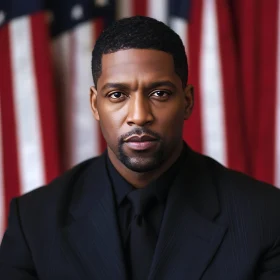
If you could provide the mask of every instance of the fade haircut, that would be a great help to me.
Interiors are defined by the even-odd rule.
[[[133,16],[135,17],[125,18],[115,22],[103,31],[97,40],[94,48],[92,52],[92,58],[91,65],[94,84],[97,86],[97,81],[101,75],[102,67],[101,63],[103,54],[113,53],[121,50],[134,49],[150,49],[163,51],[172,55],[174,63],[175,71],[180,78],[184,89],[186,87],[188,76],[188,64],[184,46],[181,39],[178,34],[162,22],[152,18],[141,16]]]

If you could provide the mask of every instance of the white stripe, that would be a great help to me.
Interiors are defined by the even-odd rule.
[[[224,103],[223,101],[222,82],[221,65],[219,53],[217,23],[216,19],[215,0],[207,0],[209,1],[204,1],[202,31],[202,43],[200,67],[201,81],[201,104],[202,120],[203,142],[203,152],[212,157],[223,164],[226,164],[226,142],[224,126],[225,126],[225,119],[223,107]]]
[[[117,0],[116,6],[117,10],[117,19],[119,19],[127,17],[131,17],[133,12],[132,11],[132,5],[133,0]],[[140,0],[136,0],[138,1]]]
[[[147,11],[148,9],[148,16],[156,19],[165,23],[169,22],[168,21],[168,9],[169,5],[168,4],[168,0],[148,0],[147,2],[148,6]]]
[[[30,22],[28,17],[21,17],[11,22],[10,26],[12,62],[12,66],[16,121],[17,133],[18,139],[17,139],[19,155],[19,164],[21,183],[23,193],[27,192],[45,183],[44,164],[43,160],[40,119],[37,96],[38,94],[36,86],[35,73],[33,63],[31,29]]]
[[[5,217],[7,214],[5,210],[4,195],[4,175],[3,164],[3,160],[2,135],[2,120],[0,117],[0,244],[4,233],[4,228],[5,228],[4,224],[5,220]],[[0,111],[1,109],[1,103],[0,104]],[[1,98],[0,101],[1,102]]]
[[[178,17],[171,17],[170,22],[170,26],[181,38],[185,47],[185,48],[187,52],[188,46],[187,38],[188,38],[187,34],[188,30],[188,26],[186,20],[183,19]]]
[[[276,106],[276,124],[275,131],[276,129],[275,141],[276,145],[275,162],[275,184],[279,189],[280,187],[280,7],[279,5],[278,16],[278,33],[277,31],[278,36],[277,55],[277,84],[276,99],[277,97]]]
[[[88,21],[87,23],[80,25],[74,30],[75,42],[74,64],[75,68],[75,75],[73,78],[74,83],[73,86],[73,99],[72,103],[73,123],[72,137],[73,141],[73,155],[72,164],[75,164],[90,157],[95,156],[99,154],[99,145],[98,128],[97,123],[94,119],[90,109],[89,94],[89,87],[93,84],[91,72],[91,55],[93,44],[93,36],[92,23]]]

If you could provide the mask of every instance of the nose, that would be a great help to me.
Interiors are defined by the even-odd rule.
[[[139,126],[144,126],[152,123],[154,119],[151,109],[151,105],[149,102],[149,98],[141,93],[136,93],[135,95],[130,97],[127,119],[127,124],[130,126],[136,125]]]

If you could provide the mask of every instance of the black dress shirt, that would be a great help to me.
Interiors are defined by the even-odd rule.
[[[158,237],[163,216],[165,207],[165,203],[167,198],[170,187],[177,174],[179,169],[186,157],[187,152],[187,148],[184,143],[182,151],[180,155],[173,165],[164,173],[158,178],[149,184],[145,187],[145,191],[153,192],[154,196],[154,203],[153,205],[146,214],[146,219],[149,225],[154,231],[157,237]],[[130,184],[120,175],[111,162],[107,155],[107,164],[108,174],[110,178],[112,184],[112,188],[115,195],[116,205],[117,209],[116,209],[118,220],[121,237],[122,239],[127,266],[129,269],[129,256],[128,251],[129,243],[128,245],[129,237],[129,227],[131,220],[132,206],[130,202],[127,198],[127,195],[136,189]]]

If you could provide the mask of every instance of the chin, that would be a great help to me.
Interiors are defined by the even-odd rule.
[[[155,170],[156,169],[161,165],[161,162],[156,160],[155,158],[147,159],[146,157],[145,159],[141,158],[132,158],[126,157],[120,159],[123,164],[129,169],[135,172],[142,173],[143,173]]]

